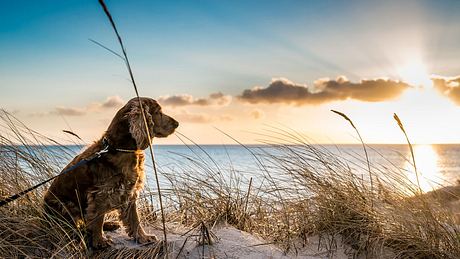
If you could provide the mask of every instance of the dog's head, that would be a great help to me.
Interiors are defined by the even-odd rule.
[[[128,101],[125,106],[119,110],[113,119],[107,131],[108,137],[120,148],[133,148],[133,144],[136,149],[144,149],[148,147],[153,137],[166,137],[174,132],[179,123],[171,117],[163,113],[160,105],[153,99],[145,97],[141,97],[142,107],[144,109],[145,119],[148,125],[149,133],[148,135],[145,127],[144,118],[141,110],[141,106],[138,98],[134,98]]]

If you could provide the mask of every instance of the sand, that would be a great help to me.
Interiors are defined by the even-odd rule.
[[[212,245],[199,245],[198,241],[199,233],[198,229],[188,232],[190,230],[183,227],[173,226],[168,226],[169,232],[167,237],[172,249],[172,254],[170,258],[181,258],[280,258],[309,258],[313,259],[326,258],[349,258],[347,252],[353,253],[351,249],[345,245],[341,244],[334,245],[334,249],[330,249],[324,248],[324,239],[321,243],[322,248],[320,250],[320,245],[319,238],[314,236],[308,239],[308,243],[304,246],[300,244],[287,253],[275,245],[248,233],[227,225],[223,225],[214,228],[211,232],[214,240]],[[123,230],[121,229],[111,232],[106,232],[107,237],[112,239],[115,248],[120,249],[124,248],[133,249],[148,249],[148,246],[144,246],[137,244],[125,234]],[[147,233],[155,233],[160,239],[163,235],[161,231],[150,228],[146,228]]]

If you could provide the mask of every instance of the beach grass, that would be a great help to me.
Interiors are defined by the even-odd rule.
[[[159,170],[169,183],[168,188],[163,188],[164,206],[167,224],[178,224],[189,230],[183,235],[197,235],[196,244],[210,246],[218,240],[212,234],[217,225],[226,224],[264,239],[267,243],[280,247],[290,256],[297,255],[313,236],[319,237],[321,244],[320,250],[327,251],[332,258],[339,244],[346,244],[351,256],[373,258],[458,258],[460,254],[460,224],[450,209],[443,202],[443,197],[435,192],[422,194],[418,185],[407,178],[406,172],[392,165],[374,165],[362,154],[359,165],[321,146],[309,144],[305,137],[290,129],[273,129],[262,147],[245,147],[253,158],[257,172],[242,171],[218,163],[200,146],[190,143],[193,155],[177,154],[178,163],[174,171]],[[142,249],[112,248],[96,252],[86,246],[84,229],[79,228],[58,219],[45,217],[42,207],[42,198],[45,188],[40,188],[0,209],[0,258],[52,258],[85,258],[89,257],[106,258],[147,257],[151,258],[166,256],[160,246],[149,246]],[[0,196],[6,197],[25,189],[56,174],[63,165],[63,161],[69,161],[74,154],[68,148],[30,129],[3,110],[0,115],[1,134],[0,139]],[[145,225],[160,227],[157,193],[147,188],[139,198],[140,212]],[[50,145],[54,145],[53,152],[45,150]],[[372,185],[368,176],[374,177]],[[460,198],[451,193],[449,197]],[[368,167],[373,171],[369,176]]]

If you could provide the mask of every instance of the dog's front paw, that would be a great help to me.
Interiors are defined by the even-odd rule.
[[[113,246],[113,241],[110,239],[103,237],[98,239],[93,239],[92,244],[92,248],[97,249],[104,249],[110,247],[112,244]]]
[[[139,244],[154,243],[158,242],[158,238],[154,235],[141,234],[136,237],[136,242],[141,243]]]

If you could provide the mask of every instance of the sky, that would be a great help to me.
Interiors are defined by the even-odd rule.
[[[352,119],[366,143],[405,143],[405,138],[393,118],[393,114],[398,113],[413,143],[460,143],[460,15],[460,1],[268,1],[182,1],[106,0],[125,43],[141,96],[150,96],[162,103],[163,111],[181,122],[178,131],[197,143],[206,144],[248,143],[259,143],[281,137],[272,131],[289,129],[303,134],[313,143],[359,143],[356,134],[347,122],[329,110],[337,110],[346,114]],[[11,113],[31,128],[64,143],[71,141],[73,137],[61,130],[71,130],[88,143],[100,138],[118,109],[135,94],[122,60],[90,41],[94,40],[116,51],[121,51],[109,23],[97,1],[82,0],[50,1],[18,1],[2,1],[0,12],[0,107]],[[181,140],[176,136],[154,141],[160,144],[181,144]]]

